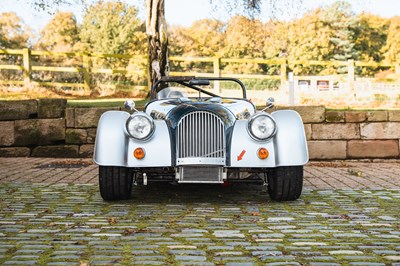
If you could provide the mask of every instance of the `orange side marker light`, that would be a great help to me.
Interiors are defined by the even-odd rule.
[[[145,153],[144,149],[139,147],[140,148],[136,148],[133,153],[134,157],[139,160],[143,159],[145,157]]]
[[[268,150],[265,148],[260,148],[257,153],[258,157],[263,160],[267,158],[268,158],[269,154]]]

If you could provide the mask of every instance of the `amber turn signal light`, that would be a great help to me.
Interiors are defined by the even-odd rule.
[[[263,160],[267,158],[268,158],[269,154],[268,150],[265,148],[260,148],[257,153],[258,157]]]
[[[140,160],[144,158],[145,157],[145,153],[144,149],[139,147],[140,148],[137,148],[135,149],[133,154],[136,159]]]

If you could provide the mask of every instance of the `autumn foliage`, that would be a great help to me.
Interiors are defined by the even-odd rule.
[[[338,1],[327,7],[309,11],[301,18],[289,21],[280,21],[272,20],[264,22],[244,16],[234,16],[226,22],[210,19],[196,21],[190,27],[174,26],[169,27],[169,54],[175,56],[197,56],[235,58],[287,58],[289,62],[305,60],[345,61],[351,59],[370,62],[400,62],[400,17],[394,17],[389,19],[366,13],[355,14],[350,4],[343,1]],[[146,55],[148,45],[144,21],[138,18],[138,12],[136,8],[125,3],[117,1],[98,1],[87,8],[82,20],[79,24],[73,14],[58,12],[39,33],[34,34],[15,13],[0,13],[0,49],[20,48],[29,47],[36,49],[52,51],[122,54]],[[321,68],[304,65],[289,65],[288,67],[297,74],[340,74],[346,70],[339,68]],[[257,64],[245,64],[237,65],[232,64],[225,66],[226,70],[248,73],[273,73],[277,69]],[[358,69],[358,74],[375,74],[386,69],[372,68],[367,70]]]

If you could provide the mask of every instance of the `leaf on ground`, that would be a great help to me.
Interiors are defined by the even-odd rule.
[[[113,217],[108,217],[110,218],[107,218],[108,223],[111,225],[113,225],[117,223],[117,218]]]
[[[351,175],[360,177],[364,176],[363,175],[362,171],[361,171],[357,169],[354,169],[350,168],[346,171]]]
[[[340,215],[340,218],[343,219],[348,220],[352,220],[352,218],[346,214],[344,214]]]
[[[127,236],[132,234],[135,233],[135,229],[125,229],[123,233],[124,236]]]
[[[123,234],[124,236],[128,236],[136,233],[145,233],[150,231],[147,229],[136,229],[128,228],[124,230]]]

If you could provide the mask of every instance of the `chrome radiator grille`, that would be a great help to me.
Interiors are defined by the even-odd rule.
[[[178,124],[176,132],[176,138],[177,164],[180,165],[189,164],[193,165],[200,164],[206,164],[225,165],[225,135],[224,124],[218,116],[212,113],[205,111],[196,111],[187,114],[181,118]]]

